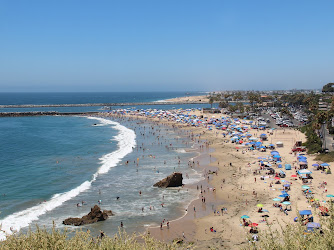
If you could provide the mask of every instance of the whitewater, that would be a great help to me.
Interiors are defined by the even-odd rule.
[[[114,167],[127,155],[132,152],[136,145],[136,135],[134,131],[120,124],[120,123],[102,118],[94,117],[86,117],[86,118],[99,121],[101,125],[110,126],[118,131],[118,134],[113,139],[117,141],[117,150],[103,156],[99,159],[101,164],[97,171],[92,175],[91,179],[84,182],[80,185],[66,192],[55,194],[48,200],[39,204],[18,212],[9,215],[0,221],[1,228],[0,235],[0,240],[5,240],[6,236],[18,231],[23,228],[28,227],[34,221],[38,220],[40,216],[60,206],[65,202],[70,200],[77,196],[81,193],[89,190],[93,182],[95,182],[99,176],[107,173],[110,169]]]

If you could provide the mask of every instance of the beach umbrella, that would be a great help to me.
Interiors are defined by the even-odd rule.
[[[258,204],[255,206],[259,207],[263,207],[263,204]]]
[[[287,187],[291,186],[289,185],[291,184],[285,184],[282,186]]]
[[[290,205],[291,203],[287,201],[283,201],[285,202],[282,202],[282,204],[286,205]]]
[[[329,164],[327,163],[323,163],[319,165],[323,166],[329,166]]]
[[[312,166],[317,167],[320,165],[318,164],[314,163],[316,164],[312,164]]]
[[[274,179],[279,180],[280,180],[280,177],[274,177]]]
[[[243,216],[240,217],[242,218],[251,218],[247,215],[243,215]]]
[[[330,194],[327,194],[326,197],[334,197],[334,195]]]
[[[249,224],[249,227],[257,227],[259,225],[256,223],[253,223]]]
[[[290,176],[296,178],[298,176],[296,175],[292,175]]]
[[[306,169],[301,169],[303,170],[299,170],[298,173],[301,174],[312,174],[312,172]]]
[[[290,195],[286,194],[281,194],[283,195],[279,195],[279,197],[288,197]]]
[[[310,187],[306,185],[304,185],[303,184],[302,189],[309,189]]]
[[[278,198],[274,198],[273,201],[280,201],[282,199]]]
[[[312,211],[310,210],[299,210],[299,214],[302,215],[312,215]]]

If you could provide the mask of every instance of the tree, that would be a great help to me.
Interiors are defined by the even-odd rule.
[[[211,96],[209,99],[209,104],[211,105],[211,109],[212,109],[213,101],[214,103],[214,98]]]
[[[334,92],[334,86],[333,88],[334,83],[329,83],[325,85],[324,85],[322,89],[322,92]]]
[[[219,107],[222,108],[227,108],[228,106],[228,102],[224,101],[220,101],[222,102],[219,102]]]

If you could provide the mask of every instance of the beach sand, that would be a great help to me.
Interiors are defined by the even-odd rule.
[[[173,98],[164,100],[164,101],[168,102],[179,103],[188,103],[186,102],[193,103],[208,103],[209,100],[207,96],[205,95],[202,95],[198,96],[189,96]]]
[[[147,233],[160,240],[169,242],[177,238],[182,239],[187,242],[193,242],[195,250],[212,247],[222,249],[235,249],[248,246],[247,232],[251,228],[242,226],[241,215],[248,215],[252,223],[258,223],[259,232],[267,230],[267,223],[272,225],[272,229],[278,229],[285,223],[294,223],[293,219],[297,216],[297,210],[312,209],[304,195],[301,188],[303,184],[301,180],[289,177],[297,172],[293,167],[298,165],[296,156],[291,150],[296,141],[306,141],[305,135],[296,129],[288,128],[271,131],[258,131],[253,129],[249,131],[256,137],[264,132],[268,134],[268,142],[274,144],[279,141],[283,142],[283,147],[277,148],[282,158],[282,166],[287,163],[292,165],[292,170],[286,171],[287,176],[283,179],[291,182],[290,200],[292,209],[287,215],[278,208],[273,206],[273,199],[280,195],[284,183],[274,184],[277,180],[267,175],[265,170],[259,171],[260,167],[258,157],[264,157],[270,155],[270,151],[264,152],[236,149],[236,145],[230,142],[228,137],[224,138],[221,131],[212,130],[202,127],[193,127],[171,121],[162,121],[171,125],[175,125],[182,129],[193,130],[194,140],[198,140],[205,144],[210,144],[202,150],[199,160],[201,171],[205,176],[205,180],[199,183],[203,187],[203,191],[198,194],[199,199],[195,200],[189,205],[186,215],[179,219],[171,221],[169,230],[164,222],[163,228],[148,228]],[[315,163],[314,156],[307,155],[309,168],[313,173],[312,184],[308,183],[315,197],[321,201],[326,200],[326,194],[334,193],[334,184],[332,175],[327,175],[319,171],[313,171],[311,165]],[[262,217],[265,213],[258,213],[258,203],[263,204],[263,209],[268,210],[267,218]],[[326,191],[320,185],[323,181],[327,182]],[[319,214],[314,214],[315,222],[319,221]],[[209,170],[214,171],[218,170],[216,174],[206,174]],[[201,111],[195,111],[191,114],[202,115]],[[138,116],[133,119],[148,119]],[[204,204],[201,199],[203,195],[206,199]],[[162,122],[157,118],[151,118],[157,122]],[[210,231],[211,226],[215,232]],[[266,176],[262,181],[261,176]],[[277,166],[273,166],[277,172]],[[210,118],[211,115],[204,114]]]

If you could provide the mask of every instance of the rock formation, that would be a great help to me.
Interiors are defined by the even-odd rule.
[[[111,210],[105,210],[101,211],[100,207],[96,205],[95,205],[88,214],[89,215],[86,215],[81,218],[68,218],[63,221],[63,224],[67,225],[71,225],[78,226],[86,224],[91,224],[99,221],[103,221],[105,220],[110,216],[114,215]]]
[[[182,179],[183,181],[182,173],[174,173],[153,185],[155,187],[161,187],[165,188],[170,187],[177,187],[182,186]]]

